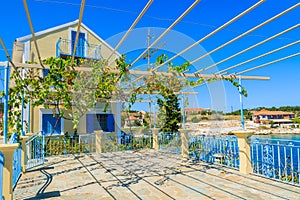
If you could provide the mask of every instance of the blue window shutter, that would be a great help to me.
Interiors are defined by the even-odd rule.
[[[53,114],[43,114],[42,117],[42,128],[43,132],[47,134],[52,133],[53,128],[54,129],[53,134],[60,134],[61,132],[61,118],[58,122],[56,126],[55,125],[58,118],[53,117]]]
[[[114,132],[115,131],[115,127],[114,116],[113,114],[107,114],[107,122],[108,132]]]
[[[85,34],[80,32],[79,35],[76,49],[75,56],[78,57],[83,57],[81,58],[85,57],[85,44],[84,46],[85,42]],[[71,44],[72,50],[71,48],[71,53],[73,53],[74,46],[76,37],[76,31],[71,31],[71,42],[72,46]]]
[[[94,114],[87,114],[86,117],[86,129],[87,133],[93,133],[94,131]]]

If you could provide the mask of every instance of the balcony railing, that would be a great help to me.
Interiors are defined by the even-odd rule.
[[[101,52],[101,45],[90,44],[86,41],[82,42],[79,42],[77,45],[76,51],[75,53],[75,57],[80,58],[85,58],[89,59],[100,60],[102,59]],[[56,44],[56,57],[60,57],[71,56],[73,52],[74,45],[74,41],[69,40],[65,39],[59,38]]]
[[[299,186],[300,184],[300,142],[298,141],[287,140],[275,139],[270,139],[254,138],[251,143],[251,159],[252,163],[253,173],[264,177]]]

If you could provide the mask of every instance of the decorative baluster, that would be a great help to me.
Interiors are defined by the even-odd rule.
[[[286,155],[286,146],[284,146],[284,160],[285,166],[284,164],[285,168],[284,166],[285,172],[285,181],[288,182],[287,179],[288,174],[287,173],[287,162],[286,158],[287,160]]]
[[[279,140],[277,143],[277,148],[278,152],[277,150],[278,154],[278,161],[279,173],[279,177],[281,180],[281,160],[280,153],[280,149]]]

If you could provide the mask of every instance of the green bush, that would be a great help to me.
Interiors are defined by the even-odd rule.
[[[200,119],[196,117],[193,117],[191,120],[191,122],[196,123],[200,122]]]

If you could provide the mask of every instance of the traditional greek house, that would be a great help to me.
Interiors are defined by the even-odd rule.
[[[38,45],[41,59],[52,57],[59,57],[63,58],[72,55],[74,46],[77,28],[78,24],[78,20],[54,27],[35,33],[36,41]],[[77,131],[80,133],[91,133],[100,129],[107,132],[114,132],[121,133],[120,126],[121,122],[120,113],[121,109],[119,103],[112,103],[105,113],[100,104],[94,109],[86,113],[84,117],[81,118]],[[34,107],[29,106],[24,112],[24,120],[25,122],[23,128],[31,132],[35,132],[42,130],[46,133],[50,133],[54,130],[54,134],[74,133],[72,121],[68,120],[62,119],[55,126],[57,118],[53,117],[52,109],[46,109],[43,107]],[[80,29],[77,47],[75,54],[75,58],[83,58],[99,60],[99,59],[108,58],[114,49],[88,27],[82,23]],[[16,39],[13,48],[13,63],[38,62],[38,55],[31,35],[27,35]],[[114,53],[109,62],[115,61],[113,60],[119,56],[118,53]],[[25,127],[26,123],[29,127]]]
[[[269,124],[271,120],[272,121],[276,124],[292,123],[292,120],[295,116],[295,114],[291,112],[275,111],[271,111],[264,109],[261,110],[254,113],[252,118],[255,123],[265,124]]]

